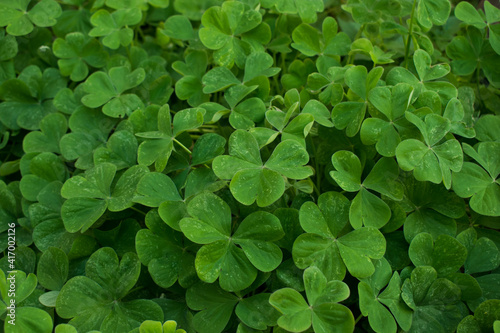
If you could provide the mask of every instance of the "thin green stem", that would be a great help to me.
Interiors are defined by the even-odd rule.
[[[410,45],[412,34],[414,18],[414,16],[417,0],[414,0],[413,3],[411,15],[410,20],[409,32],[406,44],[405,57],[405,67],[408,68],[408,61]]]
[[[354,41],[360,38],[361,37],[365,27],[365,26],[363,23],[354,38]],[[347,66],[349,64],[352,64],[354,60],[354,53],[351,53],[348,58],[347,62]]]
[[[313,151],[315,167],[316,184],[313,183],[315,189],[319,197],[320,193],[320,186],[321,182],[319,168],[319,164],[317,160],[317,153],[315,145],[311,135],[309,135],[309,138],[311,146]]]
[[[145,216],[146,216],[146,213],[145,213],[138,209],[132,206],[129,208],[131,209]]]
[[[179,141],[175,138],[173,138],[173,141],[179,145],[187,152],[190,154],[192,154],[192,152],[185,146]]]
[[[356,319],[355,321],[355,325],[360,321],[363,316],[361,313]]]
[[[481,68],[479,63],[476,69],[476,84],[478,95],[478,97],[480,101],[481,106],[484,106],[483,101],[480,90],[480,72]],[[479,116],[478,114],[477,116]]]

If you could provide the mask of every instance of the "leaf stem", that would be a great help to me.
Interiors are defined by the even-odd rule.
[[[190,150],[179,141],[175,138],[173,138],[173,141],[179,145],[187,152],[191,155],[192,153]]]
[[[480,101],[480,105],[483,106],[484,106],[484,103],[481,95],[480,88],[480,72],[481,68],[479,62],[476,69],[476,85],[477,89],[478,97]],[[480,114],[478,114],[477,116],[478,118]]]
[[[355,325],[360,321],[363,316],[361,313],[356,319],[355,321]]]
[[[315,145],[311,135],[309,135],[309,138],[313,153],[314,157],[315,168],[316,184],[313,183],[315,191],[317,192],[318,196],[321,194],[320,189],[320,183],[321,185],[320,178],[319,165],[317,159],[317,153]]]
[[[412,33],[414,18],[414,16],[416,5],[417,0],[414,0],[413,2],[411,15],[410,20],[409,32],[406,44],[405,57],[405,68],[408,68],[408,60],[410,45]]]
[[[145,213],[138,209],[132,206],[129,208],[131,209],[145,216],[146,216],[146,213]]]
[[[362,24],[360,28],[354,38],[353,42],[361,37],[362,34],[364,30],[365,26],[365,24]],[[350,54],[347,61],[346,65],[351,64],[354,62],[354,53],[350,53]]]

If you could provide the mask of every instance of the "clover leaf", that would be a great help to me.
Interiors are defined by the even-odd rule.
[[[406,240],[410,243],[414,237],[423,232],[430,233],[434,239],[441,235],[448,235],[453,237],[456,235],[457,225],[454,219],[462,217],[465,213],[465,207],[463,201],[455,194],[442,187],[429,182],[421,182],[417,181],[412,177],[407,177],[404,182],[405,194],[405,199],[402,203],[408,213],[404,225],[404,233]]]
[[[177,324],[174,320],[170,320],[166,321],[162,324],[163,323],[159,321],[145,320],[140,326],[140,327],[133,330],[128,333],[140,333],[144,332],[157,333],[186,333],[185,329],[177,329]]]
[[[235,232],[231,232],[231,215],[229,206],[221,199],[212,193],[205,193],[197,196],[190,201],[187,207],[188,214],[192,217],[187,217],[181,220],[179,224],[182,231],[188,239],[196,243],[205,245],[197,252],[195,263],[197,273],[202,281],[213,283],[218,277],[220,285],[224,290],[237,291],[247,288],[255,280],[258,270],[266,272],[271,271],[277,267],[281,261],[282,253],[278,246],[271,242],[280,239],[284,234],[279,220],[272,214],[260,211],[249,215],[241,222]]]
[[[194,31],[191,23],[187,17],[180,15],[173,15],[168,18],[165,22],[164,27],[164,33],[169,37],[178,39],[183,40],[193,40],[197,37]]]
[[[371,276],[362,280],[358,285],[360,309],[363,315],[367,316],[371,327],[377,332],[397,332],[398,324],[402,329],[407,330],[411,327],[412,317],[412,312],[403,301],[400,296],[402,282],[399,273],[395,271],[391,278],[391,269],[389,263],[384,259],[374,261],[375,268],[375,273]]]
[[[413,171],[414,177],[420,181],[430,181],[437,184],[443,182],[448,190],[451,186],[451,173],[461,171],[463,162],[463,153],[458,140],[452,139],[442,142],[442,140],[451,129],[451,124],[450,120],[436,114],[430,113],[426,115],[423,120],[413,113],[406,111],[406,118],[419,129],[424,139],[424,142],[414,139],[408,139],[401,142],[396,149],[396,155],[400,168],[405,171]]]
[[[464,152],[478,162],[480,165],[470,162],[465,162],[460,172],[453,172],[453,189],[457,195],[463,198],[467,198],[471,197],[469,203],[472,209],[481,214],[491,216],[500,216],[500,210],[498,205],[500,186],[499,187],[498,177],[500,170],[498,166],[498,155],[500,151],[500,144],[496,142],[483,142],[478,144],[476,149],[463,142]]]
[[[462,267],[466,260],[467,256],[467,248],[454,238],[448,235],[440,235],[434,241],[430,233],[419,233],[411,242],[409,252],[410,259],[416,267],[423,266],[430,266],[434,268],[439,276],[446,276],[456,272]]]
[[[338,56],[347,54],[349,52],[350,38],[343,32],[338,33],[338,25],[335,19],[331,17],[324,18],[322,25],[322,35],[313,27],[305,23],[300,25],[293,30],[292,37],[294,42],[290,45],[303,54],[309,57],[319,55],[317,62],[318,69],[322,72],[327,71],[321,69],[327,69],[333,65],[338,64]]]
[[[111,13],[105,9],[101,9],[93,14],[90,20],[94,28],[87,33],[92,37],[103,37],[102,42],[104,45],[112,49],[117,49],[121,46],[127,46],[132,42],[133,36],[133,30],[129,27],[138,24],[142,18],[142,13],[140,9],[136,8],[125,8],[116,10]]]
[[[208,49],[215,50],[213,55],[215,61],[218,65],[230,68],[236,63],[239,67],[243,68],[246,57],[250,50],[250,44],[234,37],[248,32],[257,27],[262,22],[262,16],[257,10],[251,9],[243,3],[237,2],[224,2],[221,7],[212,7],[205,11],[201,19],[203,26],[199,31],[199,36],[201,41]]]
[[[62,250],[55,247],[51,247],[42,254],[38,263],[37,270],[37,274],[40,284],[45,288],[50,290],[38,298],[44,306],[55,307],[57,298],[60,290],[63,286],[67,279],[69,270],[69,261],[66,253]]]
[[[157,212],[151,210],[146,216],[146,225],[149,229],[141,229],[136,236],[136,247],[139,258],[144,265],[148,266],[148,270],[156,284],[164,288],[172,286],[178,279],[180,286],[187,287],[196,281],[196,273],[194,264],[195,260],[194,252],[198,249],[193,244],[184,239],[180,233],[172,231],[160,218]]]
[[[383,73],[383,67],[375,67],[368,74],[366,67],[362,66],[355,66],[347,70],[344,76],[345,82],[349,87],[351,92],[355,94],[354,100],[340,103],[336,105],[332,111],[332,118],[335,128],[342,130],[346,129],[347,136],[352,137],[357,134],[365,117],[368,95],[370,92],[376,85]]]
[[[39,123],[45,116],[56,111],[53,105],[53,99],[59,90],[66,87],[66,82],[55,68],[49,68],[43,71],[34,64],[25,68],[16,79],[6,80],[0,87],[0,99],[5,100],[0,105],[0,121],[8,128],[16,130],[22,128],[33,130],[39,129]]]
[[[106,63],[107,54],[103,50],[100,44],[94,39],[87,39],[84,34],[77,32],[66,35],[65,39],[59,38],[54,41],[53,48],[54,55],[61,59],[57,62],[63,76],[70,76],[71,80],[76,82],[84,80],[87,76],[89,72],[88,64],[89,65],[97,69],[103,67]]]
[[[427,266],[420,266],[411,271],[411,277],[403,283],[401,296],[407,305],[414,311],[413,316],[412,325],[409,332],[418,332],[422,324],[434,331],[454,331],[462,318],[460,303],[461,289],[449,280],[444,278],[437,278],[437,273],[434,268]]]
[[[23,141],[23,149],[26,153],[37,152],[47,152],[60,153],[59,141],[67,131],[68,127],[66,118],[61,113],[53,113],[44,117],[40,122],[39,126],[41,131],[32,131],[26,135]]]
[[[363,122],[360,131],[360,136],[363,143],[368,145],[374,144],[378,153],[386,157],[393,157],[396,153],[396,149],[401,141],[400,132],[404,132],[408,124],[406,120],[403,116],[409,106],[413,92],[413,88],[409,85],[404,83],[399,83],[391,89],[387,87],[377,87],[371,90],[368,97],[369,100],[381,114],[376,117],[367,118]]]
[[[498,30],[494,28],[494,24],[500,21],[500,10],[493,5],[489,1],[485,1],[484,8],[486,23],[483,17],[474,6],[466,2],[459,3],[455,9],[455,16],[460,20],[476,28],[481,29],[488,27],[489,33],[489,41],[492,47],[498,55],[500,52],[500,34]]]
[[[350,57],[357,53],[361,53],[364,54],[369,55],[375,66],[381,64],[386,64],[394,62],[392,58],[396,52],[390,52],[386,53],[381,49],[377,46],[373,46],[370,40],[365,38],[361,38],[354,41],[351,45],[351,50],[349,53]]]
[[[200,51],[193,51],[186,56],[184,62],[180,61],[177,61],[172,64],[172,68],[177,72],[184,76],[175,83],[175,91],[178,98],[185,100],[193,107],[199,106],[201,104],[208,101],[208,95],[204,95],[202,84],[202,78],[205,74],[208,61],[206,52]]]
[[[278,144],[265,164],[262,161],[257,140],[249,133],[242,130],[236,130],[229,139],[229,155],[217,156],[213,162],[213,171],[221,179],[231,179],[230,188],[232,195],[242,204],[249,205],[256,201],[260,207],[268,206],[280,198],[285,189],[285,182],[282,176],[294,179],[304,179],[312,174],[312,170],[302,165],[307,163],[309,157],[305,149],[298,143],[292,140],[287,140]]]
[[[7,61],[14,58],[18,52],[19,49],[16,37],[13,36],[5,33],[6,32],[2,30],[1,32],[0,30],[0,62]]]
[[[417,18],[420,25],[426,29],[430,29],[433,24],[438,25],[444,25],[447,20],[451,10],[451,5],[449,1],[443,0],[423,0],[419,2],[417,10]]]
[[[81,230],[83,232],[90,228],[104,213],[108,209],[111,211],[120,211],[128,208],[133,205],[132,200],[137,185],[142,176],[149,171],[145,166],[136,165],[128,169],[121,175],[111,191],[111,186],[117,170],[117,167],[113,164],[104,162],[86,171],[84,177],[80,176],[75,176],[67,180],[64,184],[61,190],[62,196],[67,199],[64,203],[61,209],[61,215],[66,229],[70,232],[75,232]]]
[[[109,134],[114,127],[116,123],[115,119],[107,117],[99,110],[93,110],[86,108],[80,108],[73,112],[68,122],[71,132],[64,135],[60,140],[59,144],[62,156],[69,161],[75,160],[75,166],[80,169],[85,170],[93,167],[93,151],[107,141]]]
[[[189,150],[176,137],[186,131],[198,128],[203,124],[205,110],[201,108],[186,109],[176,113],[172,122],[169,105],[167,104],[158,110],[158,131],[142,132],[136,134],[136,136],[146,139],[140,145],[138,151],[138,164],[148,166],[154,163],[156,171],[160,172],[164,170],[171,155],[174,150],[174,142],[185,150]]]
[[[402,15],[401,10],[402,4],[396,2],[385,0],[369,0],[365,1],[355,0],[350,0],[346,2],[348,3],[342,5],[342,8],[351,14],[355,22],[362,24],[372,23],[376,22],[382,18],[386,22],[391,20],[385,20],[386,18],[396,16]]]
[[[198,168],[191,171],[186,178],[186,183],[184,189],[184,200],[179,196],[174,184],[171,180],[167,180],[168,177],[162,177],[163,179],[159,180],[157,184],[161,186],[161,193],[156,185],[152,185],[145,187],[142,184],[146,177],[142,179],[138,187],[137,192],[146,193],[156,192],[162,194],[156,196],[156,204],[159,205],[159,214],[163,221],[174,230],[181,231],[179,224],[181,219],[188,216],[187,209],[187,203],[195,196],[205,191],[215,192],[226,186],[226,182],[220,181],[211,169],[202,168]],[[148,205],[145,200],[140,203]]]
[[[464,270],[466,274],[471,274],[495,270],[500,264],[500,252],[492,240],[486,237],[478,238],[477,232],[473,228],[469,228],[460,233],[457,237],[457,240],[461,242],[467,249],[467,258],[464,265]],[[488,260],[484,260],[481,258],[488,258]]]
[[[494,333],[498,331],[500,320],[497,318],[500,318],[500,313],[499,309],[500,303],[498,300],[487,300],[479,305],[474,312],[474,316],[470,315],[464,318],[460,323],[457,328],[457,332],[461,333],[466,332],[489,330],[493,329]]]
[[[394,67],[387,75],[386,80],[388,84],[395,85],[398,83],[406,83],[412,85],[414,89],[412,102],[417,99],[422,92],[429,91],[437,92],[441,100],[442,104],[446,105],[451,98],[457,97],[457,89],[450,82],[441,81],[429,82],[443,77],[450,72],[450,66],[447,64],[439,64],[431,66],[432,60],[430,56],[426,51],[420,49],[415,51],[413,59],[419,79],[410,71],[402,67]],[[441,113],[441,111],[436,109],[437,113]]]
[[[403,187],[397,180],[399,172],[396,161],[390,158],[382,158],[377,162],[363,182],[361,182],[361,177],[362,169],[360,160],[354,153],[347,151],[338,151],[332,157],[332,163],[336,171],[331,171],[330,174],[340,187],[346,191],[351,192],[358,192],[351,204],[349,214],[350,222],[354,229],[359,229],[362,225],[380,228],[388,222],[391,216],[391,211],[389,207],[383,200],[369,192],[368,189],[378,192],[398,201],[402,199],[403,195]]]
[[[115,164],[118,170],[134,166],[136,164],[136,160],[138,145],[136,137],[129,131],[124,130],[115,132],[110,136],[106,144],[106,147],[99,147],[94,150],[94,164],[97,165],[104,162],[107,162]]]
[[[326,73],[313,73],[308,76],[307,81],[307,87],[310,92],[314,94],[318,94],[320,101],[327,105],[335,105],[341,102],[344,96],[344,91],[343,86],[345,73],[350,67],[344,66],[346,67],[330,67]]]
[[[304,271],[304,283],[308,302],[306,302],[301,294],[292,288],[286,288],[275,291],[271,296],[269,303],[283,314],[278,320],[278,325],[286,330],[294,332],[300,332],[308,329],[312,325],[314,331],[319,333],[334,332],[351,332],[354,328],[354,319],[350,310],[346,307],[337,303],[349,297],[349,287],[343,282],[336,280],[328,281],[319,269],[315,267],[311,267]]]
[[[44,187],[54,181],[58,181],[63,182],[67,176],[67,170],[65,165],[57,155],[46,152],[37,155],[30,160],[27,172],[23,172],[23,177],[19,185],[24,198],[31,201],[37,201],[37,196]]]
[[[93,253],[96,243],[95,239],[87,235],[83,235],[79,233],[69,233],[65,228],[61,218],[61,207],[64,201],[60,194],[63,183],[55,181],[51,183],[43,188],[37,196],[37,202],[30,205],[28,213],[32,226],[34,226],[33,233],[33,242],[40,251],[45,252],[51,247],[56,247],[64,251],[72,259],[88,256]]]
[[[145,319],[163,321],[163,312],[158,304],[150,300],[140,299],[129,301],[121,301],[123,297],[127,295],[136,283],[139,277],[141,266],[136,254],[130,252],[125,254],[120,261],[113,249],[104,247],[98,250],[90,257],[85,266],[85,276],[77,276],[70,279],[62,288],[57,299],[56,306],[57,314],[63,318],[70,319],[69,323],[81,331],[99,330],[103,332],[126,332],[139,326]]]
[[[262,293],[244,298],[236,296],[223,290],[217,284],[210,284],[198,283],[187,290],[186,296],[186,300],[190,308],[194,310],[200,310],[193,316],[193,325],[198,332],[203,333],[218,333],[222,332],[229,321],[233,311],[243,323],[255,330],[264,330],[269,326],[275,326],[279,313],[269,303],[270,294],[266,293]]]
[[[3,328],[6,333],[18,333],[35,330],[41,333],[48,333],[52,332],[53,323],[50,315],[45,311],[30,304],[30,298],[35,295],[35,289],[37,285],[37,278],[33,273],[27,274],[20,270],[10,273],[6,276],[4,272],[0,269],[0,287],[2,300],[0,303],[0,313],[6,316]],[[15,313],[13,313],[6,307],[12,307],[11,300],[14,301]],[[8,322],[14,318],[15,326]],[[12,289],[17,291],[14,293],[11,292]],[[14,289],[10,286],[14,283]]]
[[[295,263],[299,268],[306,268],[312,266],[319,267],[328,280],[335,279],[339,280],[344,278],[346,273],[346,267],[353,276],[360,278],[368,277],[375,271],[371,259],[381,259],[385,252],[385,240],[380,231],[373,227],[362,227],[346,234],[342,232],[348,221],[348,200],[342,195],[336,192],[327,192],[319,196],[317,205],[311,202],[304,203],[300,210],[300,224],[307,233],[299,235],[294,243],[292,252]]]
[[[5,27],[8,34],[15,36],[21,36],[26,35],[32,32],[34,28],[34,25],[41,27],[49,27],[55,25],[57,21],[56,19],[62,14],[62,10],[59,4],[53,0],[42,0],[36,3],[29,11],[27,10],[31,0],[16,0],[12,1],[8,0],[2,0],[0,3],[0,27]]]
[[[128,67],[122,66],[111,68],[107,74],[100,71],[93,74],[86,79],[84,86],[84,90],[89,93],[82,98],[82,103],[86,106],[92,108],[96,108],[104,105],[102,110],[105,115],[116,118],[130,115],[133,111],[143,106],[142,102],[138,96],[134,94],[122,94],[126,91],[139,85],[145,78],[145,69],[139,68],[131,72]]]
[[[313,125],[315,119],[314,114],[316,114],[316,118],[318,118],[318,112],[314,111],[310,108],[297,115],[293,117],[300,106],[300,97],[297,89],[291,89],[285,95],[285,107],[289,107],[285,112],[276,107],[268,109],[265,114],[266,120],[278,131],[274,131],[267,129],[263,130],[263,128],[251,129],[250,132],[255,133],[259,141],[260,146],[266,145],[273,141],[281,133],[281,141],[293,140],[305,147],[305,139]],[[325,115],[323,108],[322,116],[327,117],[330,115]],[[310,103],[309,108],[313,103],[314,101]]]
[[[312,23],[316,22],[317,18],[317,12],[322,12],[324,9],[324,5],[322,1],[316,0],[308,2],[309,1],[299,0],[288,1],[284,0],[266,0],[261,2],[265,8],[270,8],[274,6],[279,13],[294,14],[298,14],[301,18],[303,22],[308,23]]]
[[[446,46],[446,53],[451,60],[451,66],[453,73],[463,76],[470,75],[476,70],[481,70],[487,78],[490,83],[496,87],[500,85],[499,71],[496,65],[500,57],[493,49],[490,44],[486,42],[481,31],[472,26],[468,26],[466,36],[457,36]]]

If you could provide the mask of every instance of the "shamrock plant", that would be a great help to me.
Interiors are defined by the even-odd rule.
[[[500,6],[489,0],[0,0],[0,319],[5,333],[193,333],[378,332],[440,333],[500,332],[500,66]]]

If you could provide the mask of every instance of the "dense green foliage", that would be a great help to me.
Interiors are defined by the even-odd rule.
[[[0,250],[1,331],[12,333],[129,333],[314,332],[318,333],[369,332],[457,333],[500,332],[500,11],[487,1],[481,3],[429,0],[0,0]],[[15,327],[8,307],[15,300]]]

